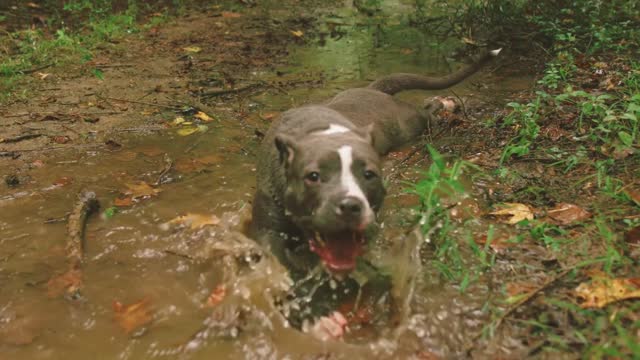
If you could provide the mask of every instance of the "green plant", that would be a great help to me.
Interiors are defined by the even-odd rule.
[[[515,126],[518,130],[517,135],[511,139],[507,145],[506,145],[500,160],[501,165],[513,155],[520,156],[528,154],[535,140],[539,136],[540,127],[537,122],[540,117],[540,95],[534,101],[523,105],[523,104],[512,102],[506,105],[513,109],[511,113],[504,119],[504,126]]]

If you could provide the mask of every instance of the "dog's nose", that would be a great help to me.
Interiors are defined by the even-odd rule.
[[[340,214],[347,216],[351,216],[353,217],[360,216],[363,208],[363,204],[361,200],[355,197],[347,197],[340,202],[339,206],[339,210]]]

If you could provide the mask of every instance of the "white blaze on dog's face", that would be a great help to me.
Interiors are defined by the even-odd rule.
[[[375,216],[371,208],[368,200],[364,194],[360,186],[356,180],[352,171],[353,157],[353,150],[351,146],[347,145],[343,145],[337,150],[340,157],[341,165],[341,185],[346,194],[345,198],[354,198],[360,201],[362,205],[362,211],[363,213],[362,220],[365,225],[373,221]]]
[[[303,236],[309,240],[311,249],[319,255],[328,269],[335,272],[345,272],[353,270],[358,256],[362,254],[365,241],[365,229],[375,221],[375,214],[381,206],[385,194],[379,166],[380,162],[378,154],[372,146],[370,138],[340,125],[332,125],[327,128],[312,132],[299,140],[280,135],[275,141],[285,168],[286,182],[284,206],[291,219],[303,232]]]

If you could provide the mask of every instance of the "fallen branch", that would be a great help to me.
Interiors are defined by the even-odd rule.
[[[129,103],[140,104],[144,105],[157,107],[170,109],[175,110],[179,108],[179,107],[172,105],[162,104],[158,104],[147,102],[132,100],[123,99],[110,97],[105,97],[97,95],[95,96],[99,98],[99,99],[116,101]]]
[[[94,192],[84,191],[79,194],[78,199],[68,219],[67,227],[68,235],[68,239],[66,247],[67,257],[70,267],[73,269],[79,268],[83,259],[84,249],[84,232],[86,225],[86,221],[91,214],[99,209],[99,203]]]
[[[0,143],[14,143],[26,140],[37,138],[43,135],[41,134],[24,134],[22,135],[17,136],[10,138],[0,138]]]
[[[256,84],[251,84],[246,86],[235,88],[218,90],[205,92],[200,94],[201,97],[214,97],[223,95],[239,93],[242,92],[247,91],[260,86],[265,86],[265,84],[263,83],[254,83]]]
[[[33,73],[50,67],[54,65],[54,63],[50,63],[48,64],[30,69],[17,71],[18,73],[27,74]]]

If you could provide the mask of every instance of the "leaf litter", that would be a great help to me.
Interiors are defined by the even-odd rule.
[[[488,214],[499,216],[505,218],[504,222],[511,224],[516,224],[524,220],[533,220],[534,218],[533,210],[528,206],[524,204],[518,203],[504,203],[498,206],[501,208]]]
[[[220,219],[216,216],[212,214],[210,215],[201,214],[193,213],[187,213],[187,214],[179,216],[167,222],[160,225],[160,228],[165,231],[169,229],[173,226],[188,227],[193,230],[212,225],[217,225],[220,223]]]
[[[149,298],[145,298],[134,303],[126,305],[118,301],[114,301],[112,305],[114,313],[114,318],[116,322],[127,335],[134,333],[136,331],[141,330],[153,320],[153,312],[151,308],[151,301]]]
[[[590,281],[581,283],[575,290],[575,295],[584,301],[579,305],[584,308],[602,308],[611,303],[623,300],[640,298],[640,278],[613,278],[606,274],[598,272],[593,274]]]

